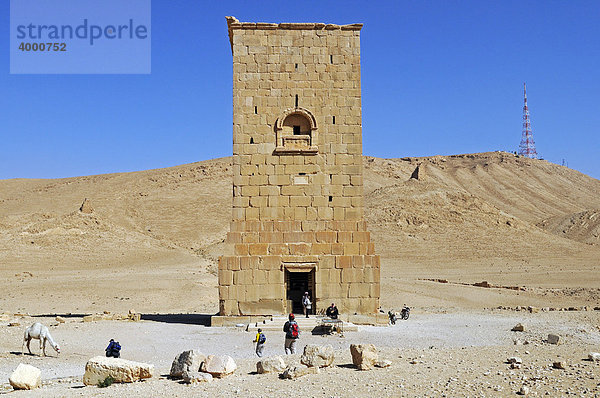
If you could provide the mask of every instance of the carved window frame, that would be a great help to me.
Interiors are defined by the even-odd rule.
[[[318,127],[315,118],[309,110],[299,107],[286,109],[278,118],[275,123],[276,147],[273,154],[288,155],[294,154],[315,155],[318,153],[318,147],[316,144],[318,141]],[[299,115],[308,120],[310,127],[310,135],[302,135],[286,134],[284,131],[284,123],[287,117],[292,116],[293,115]],[[293,144],[302,141],[306,142],[308,139],[308,145],[303,148]]]

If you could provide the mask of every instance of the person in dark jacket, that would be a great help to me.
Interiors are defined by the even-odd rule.
[[[326,312],[326,316],[332,319],[337,319],[339,314],[338,310],[334,303],[332,303],[330,307],[327,308]]]
[[[106,354],[106,357],[111,357],[118,358],[120,357],[120,353],[121,347],[119,343],[113,340],[115,339],[111,339],[108,346],[105,350]]]
[[[290,313],[288,320],[284,325],[283,330],[286,333],[285,338],[285,343],[284,348],[286,354],[295,354],[296,350],[295,348],[297,339],[299,338],[299,328],[295,318],[294,314]]]

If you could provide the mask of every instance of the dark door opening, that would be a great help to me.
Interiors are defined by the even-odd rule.
[[[309,295],[313,304],[313,314],[315,310],[314,303],[315,301],[313,296],[314,288],[314,270],[299,272],[291,272],[287,269],[285,273],[286,283],[286,298],[288,301],[288,310],[296,314],[303,314],[302,298],[305,292],[309,292]]]

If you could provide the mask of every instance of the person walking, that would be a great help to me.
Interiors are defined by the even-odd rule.
[[[302,303],[304,310],[304,311],[306,318],[308,318],[312,308],[312,304],[310,300],[310,297],[308,292],[305,292],[305,293],[302,299]]]
[[[259,328],[256,335],[254,340],[252,341],[256,343],[256,347],[255,351],[258,357],[262,357],[264,348],[264,345],[266,341],[266,337],[263,332],[262,334],[262,329]]]
[[[296,350],[295,348],[297,339],[299,338],[299,333],[300,333],[298,324],[295,320],[294,314],[290,313],[287,321],[284,325],[283,330],[286,333],[285,338],[285,342],[284,347],[286,355],[289,354],[295,354]]]

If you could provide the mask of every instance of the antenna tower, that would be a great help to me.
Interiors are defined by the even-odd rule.
[[[524,100],[523,115],[522,132],[522,136],[521,141],[519,147],[519,155],[534,159],[537,159],[537,153],[534,140],[533,139],[531,127],[530,118],[527,102],[526,87],[524,82]]]

